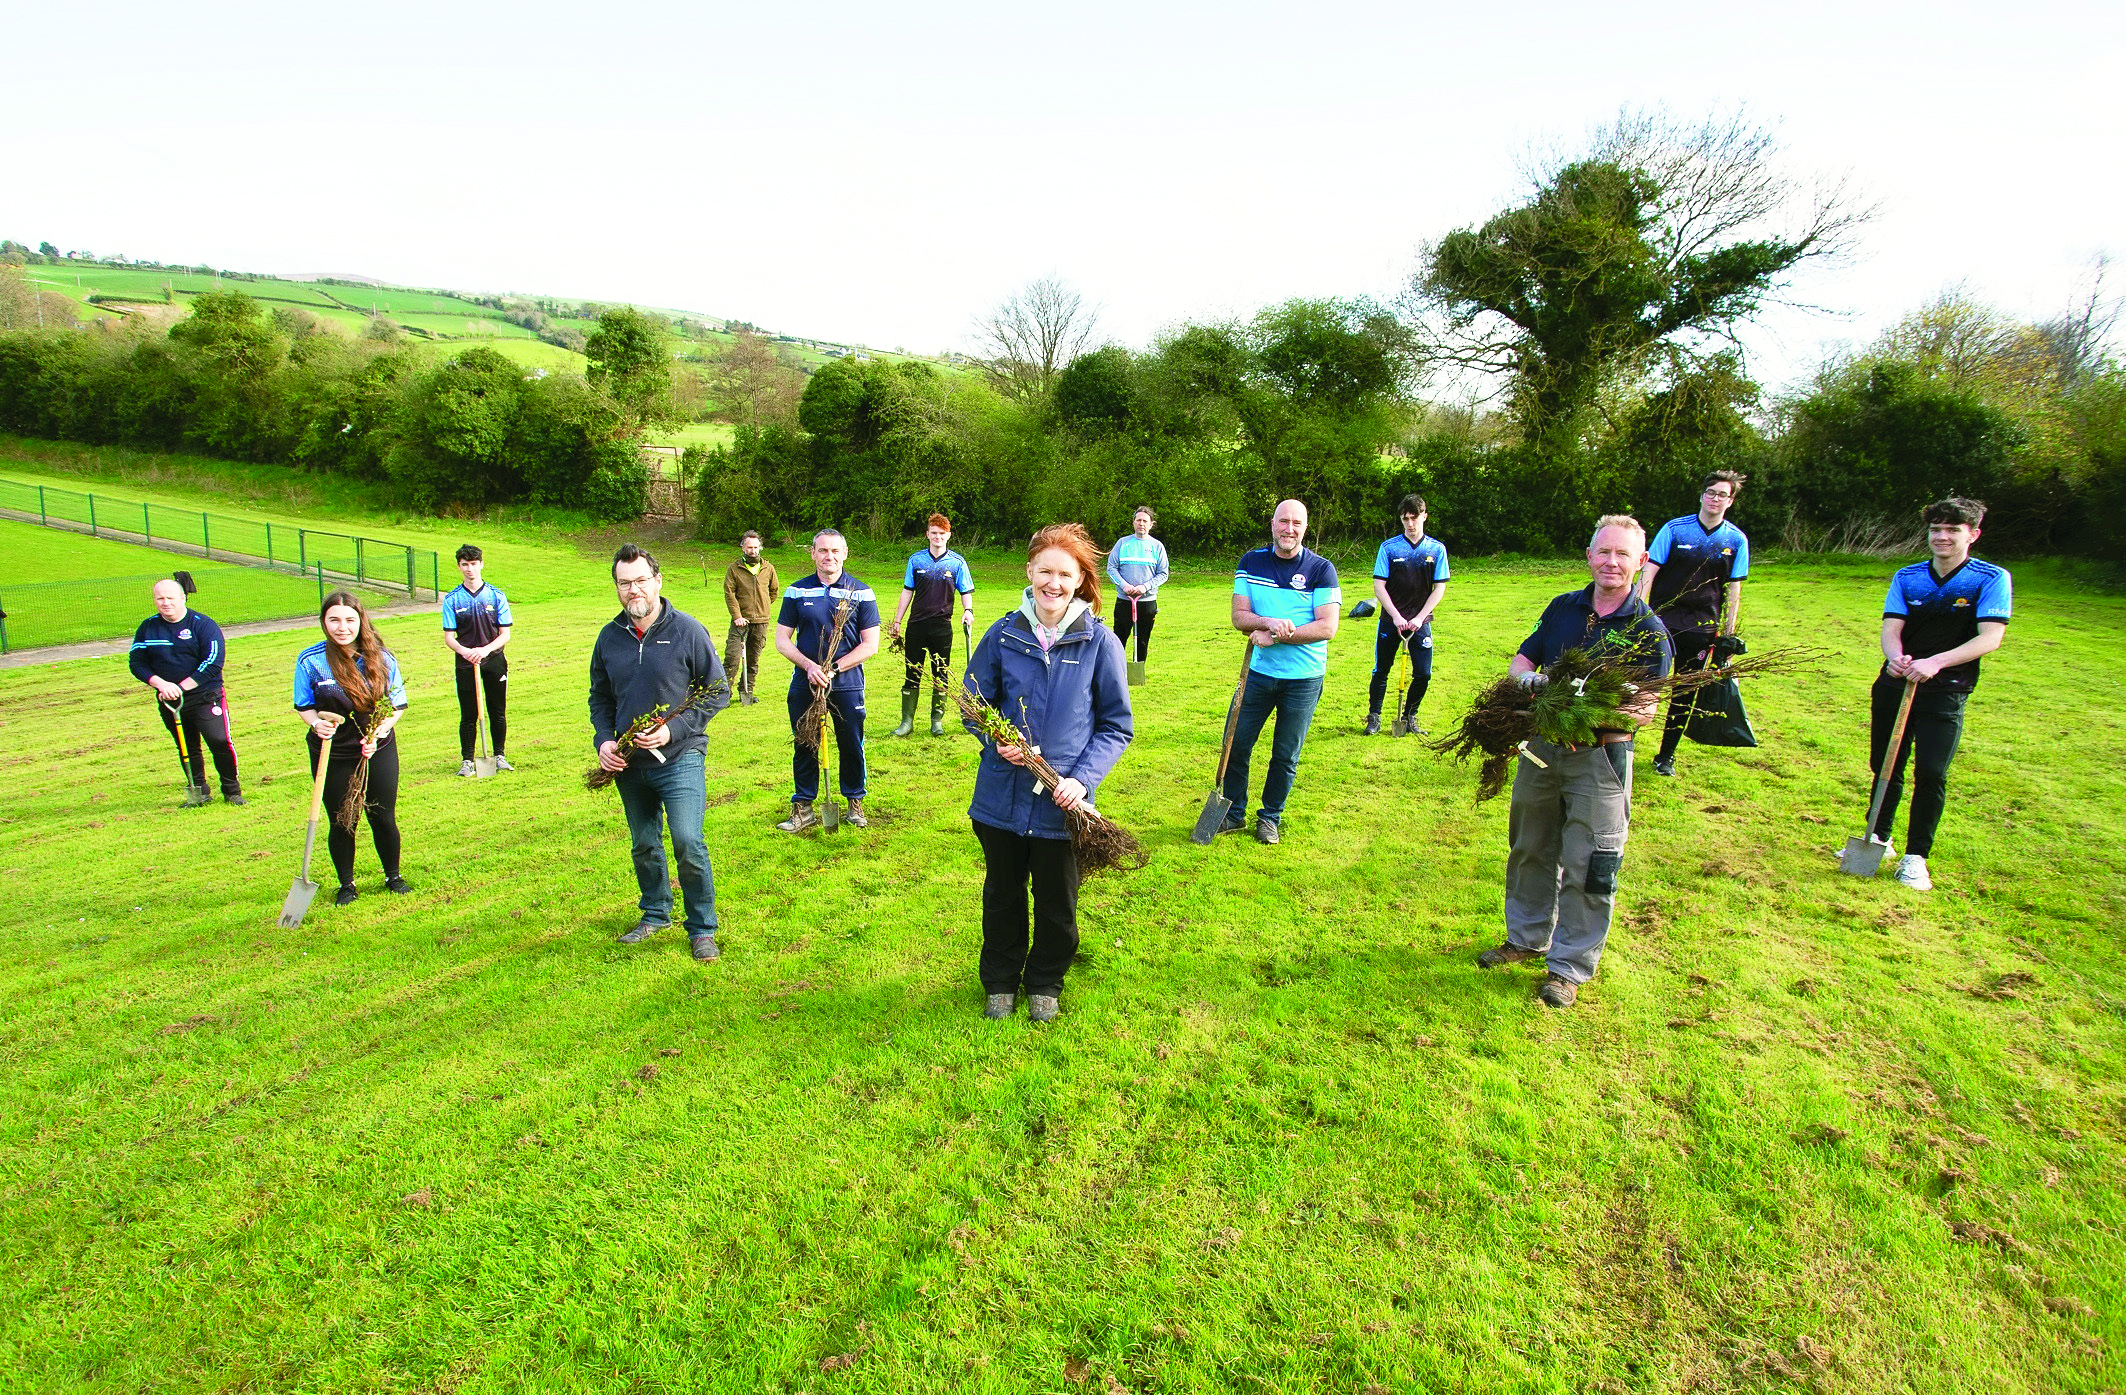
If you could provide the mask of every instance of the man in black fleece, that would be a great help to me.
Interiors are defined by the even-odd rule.
[[[724,672],[706,629],[696,620],[661,600],[661,574],[654,556],[629,543],[617,551],[611,571],[623,610],[599,632],[592,656],[589,704],[599,764],[614,774],[631,833],[633,861],[641,893],[639,922],[619,937],[622,943],[638,943],[670,924],[674,896],[663,844],[667,823],[685,902],[685,922],[694,958],[705,961],[718,958],[712,872],[704,835],[706,723],[730,701]],[[635,735],[624,750],[619,742],[638,719],[661,710],[675,714],[663,725]],[[689,708],[690,695],[706,688],[708,700]]]
[[[138,626],[128,657],[132,675],[155,691],[163,724],[175,735],[181,727],[188,754],[186,808],[211,803],[202,762],[202,741],[211,753],[224,800],[238,806],[245,804],[230,733],[222,674],[227,649],[222,632],[214,620],[189,607],[190,574],[181,572],[154,585],[156,613]]]

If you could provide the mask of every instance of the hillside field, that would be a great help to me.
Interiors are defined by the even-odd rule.
[[[1599,977],[1570,1012],[1535,1005],[1536,973],[1473,967],[1498,937],[1507,804],[1472,805],[1474,776],[1405,741],[1360,738],[1372,622],[1345,623],[1279,847],[1185,841],[1209,785],[1239,649],[1215,567],[1166,592],[1133,744],[1099,801],[1154,849],[1147,870],[1086,884],[1082,951],[1054,1029],[981,1021],[971,739],[887,738],[898,709],[888,663],[870,665],[871,829],[788,838],[787,664],[768,658],[760,706],[731,708],[710,727],[708,823],[725,957],[696,966],[677,932],[621,947],[636,899],[617,802],[587,792],[586,655],[615,604],[599,550],[514,524],[490,548],[490,578],[513,598],[511,776],[460,781],[448,661],[431,615],[383,622],[410,684],[400,810],[412,896],[388,897],[364,833],[354,906],[315,905],[300,933],[273,926],[299,858],[308,781],[286,685],[307,631],[234,640],[228,672],[250,807],[185,810],[169,744],[117,659],[0,673],[0,875],[0,1344],[12,1388],[874,1391],[2113,1391],[2126,1373],[2126,1006],[2111,952],[2126,908],[2126,802],[2103,754],[2120,744],[2126,599],[2084,591],[2047,563],[2017,568],[2017,615],[1973,702],[1928,896],[1839,876],[1830,856],[1866,810],[1865,702],[1887,563],[1773,556],[1757,564],[1744,616],[1753,651],[1806,641],[1835,651],[1817,671],[1755,688],[1756,751],[1683,750],[1680,780],[1655,779],[1644,749],[1616,926]],[[1425,720],[1443,730],[1579,569],[1455,559]],[[665,595],[725,637],[719,593],[675,563]],[[1017,596],[1015,567],[990,556],[976,568],[985,621]],[[850,567],[891,603],[903,554],[860,547]],[[371,523],[437,546],[444,525]]]

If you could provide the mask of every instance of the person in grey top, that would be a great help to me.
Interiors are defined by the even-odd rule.
[[[1139,506],[1133,513],[1133,532],[1121,538],[1110,552],[1106,571],[1118,590],[1112,629],[1127,649],[1134,628],[1136,633],[1135,660],[1141,663],[1146,659],[1150,635],[1157,615],[1157,591],[1170,575],[1169,559],[1164,544],[1150,535],[1156,519],[1150,506]]]

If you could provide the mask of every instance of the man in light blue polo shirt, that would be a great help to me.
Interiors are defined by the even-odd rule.
[[[1231,612],[1233,626],[1248,636],[1253,647],[1222,793],[1232,804],[1220,832],[1236,832],[1244,827],[1251,755],[1257,737],[1272,712],[1276,714],[1271,755],[1254,836],[1265,845],[1278,843],[1284,809],[1325,677],[1328,642],[1337,631],[1342,596],[1334,564],[1303,546],[1309,512],[1298,499],[1280,502],[1272,518],[1272,544],[1244,554],[1237,569]]]

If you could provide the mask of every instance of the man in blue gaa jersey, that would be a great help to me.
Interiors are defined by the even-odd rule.
[[[211,754],[225,802],[245,805],[229,730],[227,704],[222,677],[227,648],[217,623],[189,606],[190,575],[181,571],[173,578],[159,581],[152,590],[156,612],[137,628],[128,658],[132,675],[155,691],[163,724],[174,734],[181,730],[188,754],[186,807],[197,807],[212,802],[202,765],[202,742]]]
[[[1231,622],[1253,645],[1223,791],[1231,806],[1220,831],[1228,833],[1244,829],[1252,750],[1266,720],[1276,714],[1272,749],[1254,833],[1259,843],[1279,843],[1284,809],[1295,780],[1296,769],[1324,682],[1328,644],[1338,628],[1342,596],[1334,564],[1303,546],[1309,515],[1303,503],[1291,498],[1278,504],[1271,523],[1273,544],[1246,552],[1237,568],[1231,607]]]
[[[901,723],[891,731],[896,738],[911,735],[922,688],[931,682],[933,663],[951,664],[953,619],[956,599],[964,614],[963,624],[972,627],[974,583],[966,559],[948,547],[952,525],[943,513],[932,513],[926,523],[926,548],[912,553],[906,564],[898,608],[889,632],[903,637],[904,683],[901,692]],[[931,684],[931,735],[943,736],[943,685]]]
[[[1885,662],[1871,690],[1871,770],[1879,778],[1907,681],[1918,684],[1903,740],[1894,756],[1893,771],[1871,837],[1888,846],[1908,760],[1917,757],[1905,855],[1896,863],[1895,880],[1915,890],[1933,889],[1927,861],[1946,802],[1947,776],[1960,740],[1965,705],[1978,680],[1981,657],[2001,647],[2012,611],[2012,583],[2008,571],[1970,555],[1986,513],[1982,502],[1952,496],[1923,510],[1931,560],[1904,567],[1893,576],[1885,603],[1880,643]]]
[[[456,551],[456,562],[463,581],[443,598],[441,611],[445,644],[454,654],[455,683],[460,712],[461,777],[475,775],[474,756],[479,701],[485,700],[496,767],[504,772],[514,769],[504,754],[507,732],[506,711],[508,664],[502,651],[511,637],[512,619],[507,599],[499,589],[483,581],[484,560],[481,548],[467,543]]]
[[[1746,477],[1736,471],[1722,470],[1711,473],[1702,484],[1699,512],[1664,523],[1651,540],[1641,575],[1638,595],[1659,615],[1672,640],[1677,671],[1695,671],[1744,650],[1736,635],[1742,586],[1748,571],[1749,544],[1746,535],[1726,518]],[[1669,702],[1663,738],[1653,766],[1656,776],[1673,777],[1674,757],[1696,698],[1695,691]]]
[[[879,648],[881,623],[873,589],[845,571],[847,541],[838,530],[826,529],[815,535],[811,550],[816,572],[785,589],[777,619],[775,648],[795,666],[786,700],[794,737],[819,688],[827,689],[827,708],[835,739],[839,790],[848,800],[847,822],[858,828],[868,826],[862,803],[866,793],[863,663]],[[803,740],[794,740],[792,813],[776,827],[792,834],[812,827],[820,821],[814,811],[820,776],[820,751]],[[850,609],[838,628],[835,622],[845,600]]]
[[[1396,736],[1416,730],[1416,714],[1428,688],[1433,666],[1432,617],[1451,575],[1445,546],[1425,533],[1427,506],[1423,497],[1412,493],[1402,500],[1399,511],[1402,531],[1379,545],[1373,565],[1373,594],[1380,607],[1373,674],[1369,686],[1369,712],[1363,734],[1378,735],[1386,687],[1399,652],[1408,652],[1413,677],[1393,726]]]

